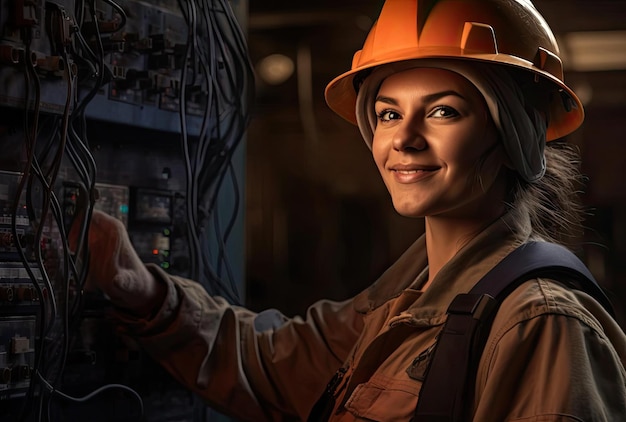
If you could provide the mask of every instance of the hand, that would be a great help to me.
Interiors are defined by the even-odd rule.
[[[88,237],[89,265],[87,278],[84,287],[85,291],[101,290],[117,307],[123,308],[139,316],[147,316],[161,304],[165,295],[165,286],[157,281],[140,259],[132,245],[127,232],[121,221],[100,211],[93,211]],[[71,250],[76,249],[82,218],[75,219],[71,229],[69,238]]]

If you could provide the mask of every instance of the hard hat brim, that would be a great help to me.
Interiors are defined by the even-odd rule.
[[[524,69],[535,74],[549,82],[555,88],[549,107],[549,123],[545,139],[549,141],[561,138],[573,132],[581,125],[584,118],[584,109],[582,103],[576,94],[566,85],[552,74],[537,68],[530,61],[506,54],[486,54],[464,55],[442,52],[442,48],[437,48],[437,54],[430,54],[422,48],[417,56],[414,49],[401,54],[396,50],[388,60],[379,58],[375,63],[365,64],[342,74],[332,80],[325,89],[325,98],[328,105],[334,112],[349,122],[356,125],[356,102],[357,90],[354,84],[354,78],[362,72],[387,64],[403,61],[415,61],[418,68],[420,59],[434,59],[475,61],[510,66],[516,69]]]

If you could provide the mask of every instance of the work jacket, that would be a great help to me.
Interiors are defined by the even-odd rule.
[[[511,220],[520,216],[505,215],[469,242],[439,272],[426,291],[418,289],[429,276],[424,237],[420,238],[371,286],[352,299],[343,302],[319,301],[310,307],[305,318],[286,318],[274,310],[257,314],[239,307],[230,306],[221,298],[208,296],[198,283],[169,275],[152,266],[151,271],[168,287],[167,297],[160,310],[150,318],[138,319],[118,313],[124,331],[136,337],[145,349],[182,383],[205,399],[211,407],[245,421],[304,420],[336,371],[330,421],[409,421],[414,413],[424,375],[437,337],[446,319],[446,308],[457,294],[467,292],[489,270],[531,235],[528,222]],[[593,299],[584,292],[571,290],[554,280],[534,279],[527,281],[506,298],[496,316],[478,367],[472,411],[475,422],[532,421],[626,421],[626,339],[616,321]]]

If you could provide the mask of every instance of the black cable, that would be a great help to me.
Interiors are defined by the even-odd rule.
[[[70,311],[70,281],[71,275],[84,280],[86,272],[84,268],[80,276],[70,255],[61,207],[53,191],[65,151],[80,176],[91,187],[95,179],[95,161],[88,148],[81,140],[75,128],[86,135],[84,112],[86,104],[92,99],[103,84],[103,50],[100,36],[98,36],[100,57],[96,65],[99,70],[98,80],[95,86],[70,115],[73,96],[74,77],[65,46],[57,46],[63,59],[67,65],[64,73],[68,88],[67,99],[62,118],[53,119],[53,133],[40,156],[41,162],[45,163],[50,159],[49,165],[41,166],[35,152],[38,133],[38,124],[40,97],[40,89],[38,76],[30,61],[24,60],[26,67],[25,117],[24,118],[27,155],[27,165],[19,182],[15,199],[12,223],[13,236],[27,272],[34,283],[42,307],[39,334],[36,349],[36,359],[32,370],[44,379],[42,374],[53,370],[52,359],[57,356],[52,348],[46,353],[48,347],[55,347],[53,343],[47,346],[46,342],[57,320],[55,293],[49,280],[43,260],[42,245],[44,227],[48,222],[50,209],[61,234],[62,250],[62,274],[66,276],[64,311],[62,318],[63,330],[60,358],[55,384],[59,382],[66,360],[69,347],[70,329],[69,325]],[[17,229],[16,216],[25,185],[27,206],[31,223],[35,228],[33,246],[35,258],[43,283],[49,291],[48,299],[52,305],[51,312],[45,307],[48,303],[28,260],[25,256]],[[34,120],[30,125],[28,115],[28,106],[31,97],[30,86],[35,85]],[[32,408],[39,420],[43,415],[42,411],[46,397],[42,391],[39,397],[38,404]],[[33,400],[37,383],[31,381],[24,405]],[[50,25],[50,39],[56,39],[58,27]],[[34,196],[36,182],[42,186],[40,198]],[[89,224],[90,213],[84,222],[82,239]],[[28,42],[24,59],[30,59],[30,46]],[[92,16],[95,16],[95,3],[91,2]],[[41,204],[38,215],[34,210],[35,205]],[[51,387],[55,393],[62,396],[61,392]],[[55,10],[51,10],[52,20],[55,15]],[[89,53],[93,53],[87,46],[83,45]],[[54,140],[58,142],[53,153]],[[21,419],[27,416],[22,410]],[[59,137],[55,136],[59,129]],[[53,385],[45,381],[49,387]]]
[[[199,7],[202,12],[202,21],[197,21],[196,6],[190,2],[184,3],[179,0],[179,5],[189,28],[187,47],[193,46],[193,52],[185,56],[193,61],[190,66],[200,71],[207,97],[204,107],[200,132],[196,142],[196,152],[193,164],[185,160],[189,172],[188,180],[198,185],[188,189],[188,208],[192,208],[189,212],[195,217],[188,222],[192,227],[201,229],[206,226],[205,222],[212,216],[218,249],[217,271],[213,270],[210,260],[209,242],[204,242],[200,257],[204,268],[202,272],[206,281],[231,298],[238,295],[235,282],[225,251],[225,244],[236,220],[239,206],[238,189],[234,209],[224,233],[219,229],[219,216],[215,206],[225,175],[230,171],[231,177],[237,178],[231,166],[232,153],[242,137],[249,119],[248,107],[253,95],[252,88],[253,72],[241,30],[236,23],[230,6],[223,2],[200,2]],[[226,268],[230,286],[226,285],[220,276],[222,265]],[[186,73],[181,78],[183,87],[188,87]],[[207,126],[211,122],[213,131],[208,133]],[[202,199],[195,196],[202,191]],[[181,106],[186,106],[186,101],[181,101]],[[194,239],[189,239],[193,249]],[[227,79],[221,82],[220,77]],[[197,84],[199,79],[193,79]]]
[[[235,203],[233,207],[234,211],[231,213],[231,217],[226,226],[223,236],[221,239],[222,244],[220,250],[220,255],[218,256],[217,263],[218,267],[217,271],[218,277],[221,273],[221,266],[223,261],[231,283],[231,287],[238,297],[240,297],[237,286],[236,286],[232,270],[229,261],[226,259],[225,246],[230,236],[232,230],[236,221],[237,211],[239,208],[239,190],[235,171],[231,161],[229,161],[227,167],[233,183],[233,195],[235,199]]]
[[[46,194],[43,198],[43,202],[41,208],[41,215],[35,237],[35,254],[36,260],[41,270],[44,281],[50,292],[50,297],[54,299],[54,292],[46,273],[43,261],[42,248],[43,230],[47,219],[50,206],[52,191],[55,185],[61,164],[66,140],[67,140],[67,129],[69,122],[71,107],[73,96],[73,78],[71,72],[70,67],[66,66],[64,74],[66,79],[67,87],[67,95],[62,118],[61,119],[61,134],[56,154],[52,162],[51,168],[43,176],[40,180],[44,188],[43,190]],[[58,314],[55,312],[42,338],[42,351],[44,342],[48,335],[52,330]],[[63,340],[65,345],[67,342],[68,334],[64,316],[63,317]],[[67,274],[68,264],[65,259],[63,271]],[[67,56],[63,50],[62,54],[63,58],[67,63]],[[44,395],[41,393],[40,400],[44,400]]]
[[[108,384],[100,387],[84,396],[80,397],[72,396],[54,388],[40,373],[37,373],[38,378],[49,391],[51,396],[57,396],[65,400],[76,403],[83,403],[88,401],[108,390],[113,389],[119,389],[129,393],[135,398],[139,406],[140,412],[139,420],[144,419],[144,407],[142,398],[135,390],[127,386],[120,384]],[[48,420],[50,420],[50,408],[51,400],[48,403]]]
[[[74,15],[76,19],[76,23],[79,28],[82,27],[84,20],[85,0],[76,0],[75,6],[75,10]]]
[[[248,89],[252,86],[245,87],[246,83],[253,78],[252,67],[247,56],[247,50],[241,33],[238,26],[234,22],[232,13],[226,13],[230,8],[222,2],[222,9],[225,13],[219,15],[226,17],[232,36],[217,37],[221,43],[226,43],[226,40],[235,40],[238,45],[239,49],[233,47],[231,42],[224,48],[230,51],[237,51],[240,55],[236,60],[241,65],[235,67],[235,72],[226,72],[226,76],[230,78],[230,84],[222,84],[222,86],[232,86],[237,87],[241,90],[238,94],[233,96],[234,100],[232,104],[234,113],[233,118],[228,120],[229,124],[225,131],[226,135],[223,139],[232,140],[232,144],[228,145],[228,159],[225,161],[231,170],[231,175],[233,179],[236,198],[236,204],[227,229],[225,233],[224,240],[226,241],[234,223],[236,215],[238,211],[238,191],[236,185],[236,176],[231,166],[232,155],[240,140],[247,125],[249,118],[249,107],[247,103],[252,97],[252,92]],[[223,256],[218,259],[218,266],[222,262],[228,266],[227,256],[223,252],[222,248],[219,253]],[[221,186],[223,179],[223,173],[219,176],[218,188]],[[235,74],[239,76],[236,80],[231,78]],[[235,286],[234,285],[231,274],[231,287]],[[218,25],[217,21],[217,17],[214,16],[215,24]],[[209,208],[213,210],[214,204],[212,203]],[[214,197],[213,202],[217,199]],[[223,171],[227,171],[225,167]]]
[[[35,82],[34,121],[29,128],[27,116],[25,120],[25,132],[28,161],[18,185],[12,216],[12,229],[17,250],[22,260],[24,268],[33,282],[34,287],[37,292],[42,309],[41,313],[39,343],[33,371],[39,371],[48,361],[42,358],[48,355],[45,351],[46,345],[45,341],[56,320],[56,303],[54,290],[48,276],[43,259],[42,251],[43,229],[47,219],[49,207],[51,203],[58,208],[58,203],[51,187],[38,164],[35,151],[35,146],[38,136],[38,124],[40,97],[40,86],[38,77],[31,63],[26,61],[27,71],[27,82],[26,87],[30,86],[30,74]],[[35,227],[35,234],[32,243],[35,256],[35,262],[42,278],[41,282],[45,285],[49,293],[47,297],[53,306],[48,314],[46,306],[46,297],[43,293],[38,278],[34,273],[28,258],[24,254],[19,234],[17,232],[16,218],[25,186],[26,186],[26,201],[30,224]],[[39,216],[35,211],[35,205],[37,201],[33,201],[33,185],[36,179],[42,186],[42,201]],[[66,104],[65,121],[69,112],[69,104],[72,98],[71,91],[72,82],[68,72],[68,94]],[[32,381],[27,395],[28,401],[33,399],[35,385]],[[42,408],[44,396],[40,395],[38,409]],[[27,105],[30,98],[28,88],[25,95]],[[29,44],[27,44],[26,53],[30,52]],[[22,413],[21,419],[27,416]],[[28,114],[28,106],[24,111]],[[53,176],[50,183],[54,184]],[[38,412],[40,419],[42,413]]]
[[[196,197],[195,192],[195,181],[193,175],[193,170],[190,157],[189,144],[187,129],[186,102],[186,92],[188,67],[187,62],[191,55],[191,51],[192,47],[195,22],[190,20],[193,15],[190,9],[186,14],[181,0],[177,0],[184,15],[188,17],[188,24],[187,45],[185,51],[179,86],[180,87],[179,98],[179,115],[181,127],[181,141],[185,163],[187,210],[187,217],[188,239],[190,250],[190,278],[199,280],[200,276],[199,266],[200,248],[197,231],[196,207],[195,202]]]

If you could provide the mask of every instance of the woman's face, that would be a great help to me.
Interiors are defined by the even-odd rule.
[[[458,218],[491,218],[493,213],[501,212],[504,195],[504,177],[498,177],[503,161],[503,152],[498,142],[496,129],[483,98],[475,86],[458,74],[446,70],[430,68],[416,68],[394,74],[386,79],[381,86],[375,101],[377,119],[372,148],[374,159],[390,194],[395,208],[402,215],[411,217],[442,216]]]

